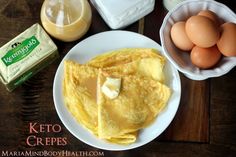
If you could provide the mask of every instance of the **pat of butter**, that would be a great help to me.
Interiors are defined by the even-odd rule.
[[[155,0],[91,0],[92,3],[98,11],[99,13],[107,24],[108,24],[110,28],[115,29],[123,28],[133,23],[153,11],[155,3]]]
[[[59,56],[57,51],[57,47],[39,24],[35,24],[29,28],[19,35],[10,41],[0,48],[0,78],[1,82],[5,85],[8,90],[11,91],[15,88],[21,84],[26,80],[31,77],[43,68],[49,64],[53,61]]]
[[[104,83],[102,87],[102,91],[105,95],[111,99],[113,99],[117,97],[119,95],[120,91],[121,82],[121,78],[115,78],[107,77],[105,82]]]

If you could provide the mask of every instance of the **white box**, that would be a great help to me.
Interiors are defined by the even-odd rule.
[[[135,22],[141,18],[148,14],[154,10],[155,0],[91,0],[92,3],[98,11],[99,13],[107,24],[108,24],[110,28],[114,29],[118,29],[123,28]]]

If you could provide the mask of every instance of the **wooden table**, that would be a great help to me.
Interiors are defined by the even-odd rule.
[[[96,10],[92,6],[93,15],[92,24],[87,34],[81,39],[74,42],[66,43],[53,39],[58,47],[60,55],[59,59],[26,82],[20,87],[10,93],[0,84],[0,154],[3,155],[1,151],[21,151],[30,150],[35,151],[39,150],[58,151],[64,150],[73,151],[83,151],[88,153],[92,151],[97,151],[102,156],[115,156],[119,157],[142,156],[152,157],[157,156],[236,156],[236,95],[236,70],[235,68],[225,75],[217,78],[208,79],[204,81],[194,81],[187,78],[181,74],[182,93],[180,105],[177,113],[171,124],[164,133],[153,141],[139,148],[128,151],[119,151],[115,152],[100,150],[87,145],[74,137],[64,126],[59,119],[54,106],[52,92],[53,81],[56,70],[61,60],[74,45],[87,37],[97,33],[110,30]],[[40,11],[43,0],[0,0],[0,47],[36,22],[40,24]],[[161,0],[156,0],[155,10],[143,19],[129,26],[125,30],[141,33],[154,40],[160,44],[159,31],[163,19],[167,12],[164,8]],[[53,145],[51,146],[41,146],[31,147],[26,144],[26,138],[30,135],[29,130],[29,126],[30,122],[36,122],[39,124],[58,124],[63,127],[61,133],[39,133],[34,135],[41,137],[67,137],[68,144],[64,146]],[[221,1],[233,10],[236,11],[236,3],[232,1]]]

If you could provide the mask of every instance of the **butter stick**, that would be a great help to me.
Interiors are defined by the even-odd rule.
[[[56,46],[47,34],[39,24],[35,24],[29,28],[19,35],[10,41],[0,48],[0,78],[1,82],[5,85],[8,90],[11,91],[42,69],[54,61],[59,55]]]

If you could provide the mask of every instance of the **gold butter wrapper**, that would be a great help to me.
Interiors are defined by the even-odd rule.
[[[8,90],[11,91],[28,79],[38,72],[51,63],[57,58],[59,57],[58,50],[57,52],[57,47],[44,30],[39,24],[35,24],[16,37],[0,48],[0,78],[1,82],[5,85]]]

